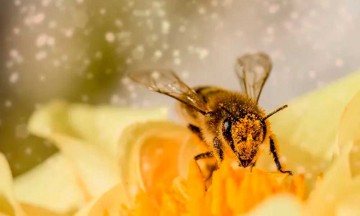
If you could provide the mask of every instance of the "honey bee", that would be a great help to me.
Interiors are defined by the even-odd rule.
[[[192,88],[187,85],[171,70],[166,69],[146,70],[129,73],[129,78],[153,91],[172,97],[179,101],[178,106],[181,114],[189,123],[188,128],[193,132],[208,146],[209,150],[194,157],[196,161],[207,158],[215,158],[219,166],[226,156],[238,162],[239,166],[246,167],[253,167],[258,159],[260,146],[268,144],[278,171],[292,175],[291,171],[284,170],[279,159],[278,149],[273,135],[270,128],[270,124],[268,118],[279,111],[287,107],[287,104],[268,114],[258,106],[258,101],[262,90],[265,83],[268,78],[272,68],[272,64],[269,56],[264,53],[256,53],[254,54],[246,54],[237,59],[235,70],[240,82],[242,92],[237,92],[224,89],[217,87],[205,86]]]

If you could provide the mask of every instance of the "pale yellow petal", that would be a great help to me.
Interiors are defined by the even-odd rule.
[[[351,168],[353,175],[357,175],[360,174],[360,92],[358,92],[351,101],[346,107],[342,116],[338,132],[338,142],[340,150],[345,148],[345,151],[351,144],[352,148],[350,156],[350,160]]]
[[[100,195],[116,184],[120,182],[117,155],[119,151],[118,141],[121,133],[125,127],[136,122],[142,122],[154,119],[165,119],[167,116],[167,110],[162,108],[152,109],[119,108],[107,106],[94,106],[79,104],[71,104],[61,101],[54,101],[38,109],[31,117],[28,128],[30,132],[53,142],[60,149],[61,153],[70,163],[70,169],[75,177],[78,188],[82,193],[85,202]],[[58,197],[54,195],[54,200]],[[62,204],[66,206],[66,202]],[[57,190],[62,190],[58,187]]]
[[[340,156],[336,158],[334,162],[324,176],[319,182],[311,193],[307,201],[307,204],[305,208],[305,212],[309,215],[315,215],[322,216],[333,215],[336,211],[337,206],[337,202],[342,199],[346,196],[348,191],[344,188],[350,184],[351,184],[351,174],[349,164],[349,158],[348,156],[349,152],[343,152]]]
[[[63,156],[67,158],[71,164],[71,168],[74,172],[76,176],[78,181],[78,185],[87,193],[89,199],[96,197],[103,193],[116,184],[120,181],[119,174],[119,170],[114,158],[103,151],[102,151],[94,146],[86,144],[80,140],[74,139],[67,136],[57,135],[52,135],[51,139],[59,148]]]
[[[337,209],[335,213],[338,216],[359,216],[360,214],[360,204],[359,206],[360,200],[360,194],[358,193],[359,194],[354,194],[350,195],[343,200],[338,204]]]
[[[93,106],[82,104],[70,104],[63,101],[54,101],[40,107],[31,117],[28,128],[30,132],[41,137],[49,138],[55,133],[70,136],[85,141],[90,144],[94,144],[111,155],[117,153],[117,145],[119,137],[123,129],[129,125],[136,122],[142,122],[150,120],[162,119],[166,119],[168,114],[166,108],[150,108],[144,109],[126,108],[106,106]]]
[[[66,213],[57,213],[44,208],[40,207],[30,204],[25,203],[21,203],[21,206],[24,211],[25,212],[27,216],[71,216],[72,214],[72,212]]]
[[[305,171],[308,173],[317,173],[329,164],[336,148],[336,132],[338,128],[341,115],[346,105],[351,99],[360,89],[360,72],[356,72],[323,88],[309,93],[293,100],[288,103],[289,107],[271,117],[272,127],[278,141],[280,151],[283,156],[287,158],[286,163],[291,170],[296,171]]]
[[[12,215],[21,216],[25,215],[19,204],[16,200],[14,196],[13,189],[13,183],[12,176],[9,165],[3,154],[0,153],[0,214],[14,216]]]
[[[267,215],[270,216],[274,215],[279,216],[298,216],[302,215],[302,205],[294,196],[288,195],[277,195],[267,199],[257,206],[252,210],[248,213],[247,212],[246,216],[263,216]]]
[[[122,196],[123,194],[124,189],[122,184],[118,184],[105,193],[94,202],[92,206],[89,207],[87,212],[82,212],[82,214],[77,214],[76,216],[86,215],[87,216],[100,216],[104,215],[109,216],[113,216],[128,215],[126,214],[127,206],[123,203],[126,203],[126,197]]]
[[[62,155],[56,154],[30,171],[16,178],[14,184],[14,188],[17,199],[22,202],[60,212],[69,212],[81,206],[85,201],[85,195],[82,189],[79,187],[77,178],[69,161]]]

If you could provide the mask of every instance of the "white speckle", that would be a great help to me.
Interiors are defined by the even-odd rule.
[[[144,57],[145,51],[144,47],[142,45],[138,45],[132,52],[132,57],[135,59],[142,59]]]
[[[47,52],[45,51],[40,51],[38,52],[37,52],[35,56],[36,60],[42,60],[46,58],[47,56]]]
[[[181,75],[183,79],[187,79],[189,76],[189,72],[187,71],[183,71],[182,70]]]
[[[81,4],[85,1],[83,0],[77,0],[75,1],[79,4]]]
[[[121,83],[124,85],[128,85],[132,82],[131,81],[128,77],[125,77],[121,79]]]
[[[315,17],[317,15],[317,11],[313,10],[311,10],[309,14],[309,17]]]
[[[181,63],[181,59],[179,58],[174,58],[173,62],[174,62],[175,65],[180,65]]]
[[[162,51],[160,50],[158,50],[154,52],[154,57],[157,58],[161,58],[163,55]]]
[[[21,1],[19,0],[15,0],[14,3],[15,6],[20,6],[21,5]]]
[[[106,14],[106,10],[107,9],[104,8],[100,9],[99,13],[102,15],[105,15]]]
[[[295,18],[296,20],[299,16],[297,12],[292,12],[290,15],[291,18],[295,20]]]
[[[266,33],[270,35],[273,35],[274,33],[274,28],[270,26],[269,25],[266,29]]]
[[[13,28],[13,32],[16,36],[17,35],[20,33],[20,29],[18,28]]]
[[[309,74],[310,79],[315,79],[316,77],[316,71],[312,70],[311,71],[310,69]]]
[[[125,61],[125,63],[129,65],[133,63],[133,60],[131,58],[127,58]]]
[[[39,24],[43,22],[45,18],[45,14],[44,13],[40,13],[32,16],[30,16],[25,19],[25,23],[28,25],[37,24]]]
[[[203,49],[199,48],[198,51],[199,59],[204,59],[209,55],[209,51],[207,49]]]
[[[15,62],[20,63],[24,62],[23,61],[23,58],[18,51],[19,50],[13,49],[11,49],[9,54],[11,55],[9,56],[15,60]]]
[[[40,47],[44,46],[47,42],[47,40],[48,36],[46,34],[42,34],[38,36],[36,40],[36,44],[39,48]]]
[[[69,38],[72,37],[74,32],[73,33],[73,29],[67,29],[69,30],[65,30],[64,35],[65,33],[65,36]]]
[[[12,107],[13,104],[12,101],[8,100],[6,100],[4,104],[5,107],[8,108]]]
[[[129,83],[126,87],[128,91],[130,91],[131,92],[135,90],[135,86],[133,84]]]
[[[42,5],[43,7],[47,7],[49,5],[50,1],[51,0],[42,0]]]
[[[53,64],[55,67],[59,67],[60,65],[60,61],[57,59],[56,58],[53,62]]]
[[[46,81],[46,76],[44,75],[39,75],[39,81],[44,82]]]
[[[269,6],[268,11],[270,14],[274,14],[278,12],[280,8],[281,7],[277,4],[273,4]]]
[[[52,37],[48,36],[47,41],[47,45],[49,46],[53,46],[55,43],[55,39]]]
[[[339,68],[343,67],[344,63],[344,62],[341,58],[337,58],[335,61],[335,66]]]
[[[115,25],[120,28],[121,27],[123,27],[123,22],[121,20],[117,19],[115,21]]]
[[[48,26],[51,30],[52,29],[56,28],[57,24],[57,22],[53,20],[49,22]]]
[[[110,43],[114,42],[115,38],[115,34],[111,32],[107,32],[105,35],[106,42],[107,41]]]
[[[179,50],[176,49],[172,51],[174,52],[172,53],[174,57],[180,56],[178,55],[180,54]]]
[[[151,78],[155,80],[160,78],[160,73],[157,71],[153,71],[151,74]]]
[[[218,2],[216,0],[212,0],[211,2],[211,6],[216,7],[218,6]]]
[[[199,7],[198,9],[198,13],[202,15],[206,13],[206,9],[203,7]]]
[[[163,34],[168,34],[170,29],[170,22],[163,20],[165,21],[162,21],[161,25],[161,29]]]
[[[13,84],[14,84],[18,81],[19,77],[18,73],[17,72],[13,72],[10,76],[9,78],[9,82]]]

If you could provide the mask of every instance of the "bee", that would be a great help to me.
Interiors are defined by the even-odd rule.
[[[292,175],[292,172],[283,169],[279,159],[278,148],[274,136],[271,131],[269,117],[287,107],[287,104],[268,114],[258,106],[258,101],[264,85],[270,74],[272,67],[272,63],[268,55],[264,53],[256,53],[254,54],[246,54],[237,59],[235,66],[235,71],[240,82],[242,92],[232,91],[217,87],[205,86],[192,88],[187,85],[171,70],[166,69],[146,70],[129,73],[129,78],[153,91],[169,96],[179,101],[178,106],[181,115],[185,118],[188,123],[188,128],[198,136],[208,147],[208,151],[194,156],[195,161],[207,158],[215,158],[218,165],[227,157],[238,162],[239,166],[252,168],[255,164],[259,156],[259,150],[262,145],[269,144],[269,148],[278,171]]]

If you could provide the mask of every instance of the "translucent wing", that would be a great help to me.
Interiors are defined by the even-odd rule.
[[[258,101],[263,87],[270,73],[272,68],[272,64],[269,56],[264,53],[257,53],[255,54],[247,54],[238,58],[235,68],[236,73],[240,81],[241,86],[243,91],[250,97],[257,101]]]
[[[203,114],[210,113],[204,101],[199,97],[195,91],[184,83],[172,70],[164,69],[157,69],[155,70],[149,70],[135,71],[128,74],[129,78],[153,91],[170,96],[191,107]]]

